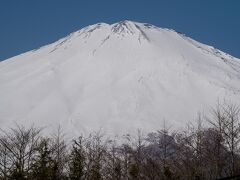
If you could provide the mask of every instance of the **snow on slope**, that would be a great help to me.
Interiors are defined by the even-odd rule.
[[[211,47],[197,42],[172,30],[159,28],[152,25],[128,21],[123,21],[112,25],[101,23],[89,26],[71,34],[67,37],[54,43],[9,59],[0,63],[0,127],[7,127],[14,123],[29,125],[45,126],[49,129],[54,128],[60,124],[65,130],[74,134],[85,133],[102,128],[106,131],[112,133],[124,133],[139,128],[146,130],[155,130],[162,126],[164,118],[170,126],[180,127],[195,117],[198,111],[215,104],[218,99],[226,99],[236,102],[240,99],[240,60]]]

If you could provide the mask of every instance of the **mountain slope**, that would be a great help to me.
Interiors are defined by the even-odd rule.
[[[218,99],[226,99],[236,102],[240,100],[240,64],[239,60],[212,47],[202,44],[172,30],[159,28],[152,25],[127,21],[123,21],[112,25],[101,23],[89,26],[71,34],[67,37],[54,43],[9,59],[0,63],[0,121],[1,127],[9,126],[14,122],[26,125],[32,124],[54,128],[60,124],[67,131],[74,133],[87,132],[101,128],[108,132],[123,133],[133,129],[142,128],[146,130],[152,130],[162,126],[164,118],[170,126],[180,127],[191,120],[198,111],[215,104]]]

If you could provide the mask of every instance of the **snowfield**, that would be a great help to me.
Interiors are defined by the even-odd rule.
[[[127,21],[123,21],[111,25],[103,23],[92,25],[82,29],[54,43],[9,59],[0,63],[0,128],[10,127],[15,123],[27,126],[34,125],[44,127],[50,132],[60,124],[65,131],[77,135],[101,129],[109,133],[118,134],[130,132],[139,128],[148,131],[159,129],[165,120],[167,124],[177,128],[184,126],[187,122],[192,121],[199,111],[206,111],[210,106],[214,106],[218,100],[226,99],[238,103],[240,99],[240,60],[210,46],[205,45],[172,30],[161,28],[148,24]]]

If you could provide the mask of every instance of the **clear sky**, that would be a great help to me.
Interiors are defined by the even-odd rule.
[[[240,0],[0,0],[0,60],[2,60],[53,42],[85,26],[99,22],[113,23],[123,20],[129,20],[150,23],[160,27],[165,27],[174,29],[183,33],[203,43],[211,45],[240,59]]]

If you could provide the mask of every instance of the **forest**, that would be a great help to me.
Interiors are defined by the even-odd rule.
[[[42,133],[42,129],[34,126],[27,128],[21,125],[17,125],[9,130],[1,129],[0,138],[0,180],[14,179],[19,180],[29,179],[38,180],[80,180],[84,179],[89,180],[101,180],[105,179],[116,180],[128,179],[135,180],[208,180],[240,175],[240,109],[238,105],[229,103],[219,103],[209,110],[209,115],[199,114],[197,118],[192,123],[186,124],[186,128],[180,130],[176,130],[167,125],[167,120],[163,127],[154,132],[144,133],[140,130],[136,130],[136,134],[128,134],[118,137],[109,137],[101,131],[92,133],[87,136],[81,136],[70,141],[66,141],[65,134],[60,126],[54,134],[47,136]]]

